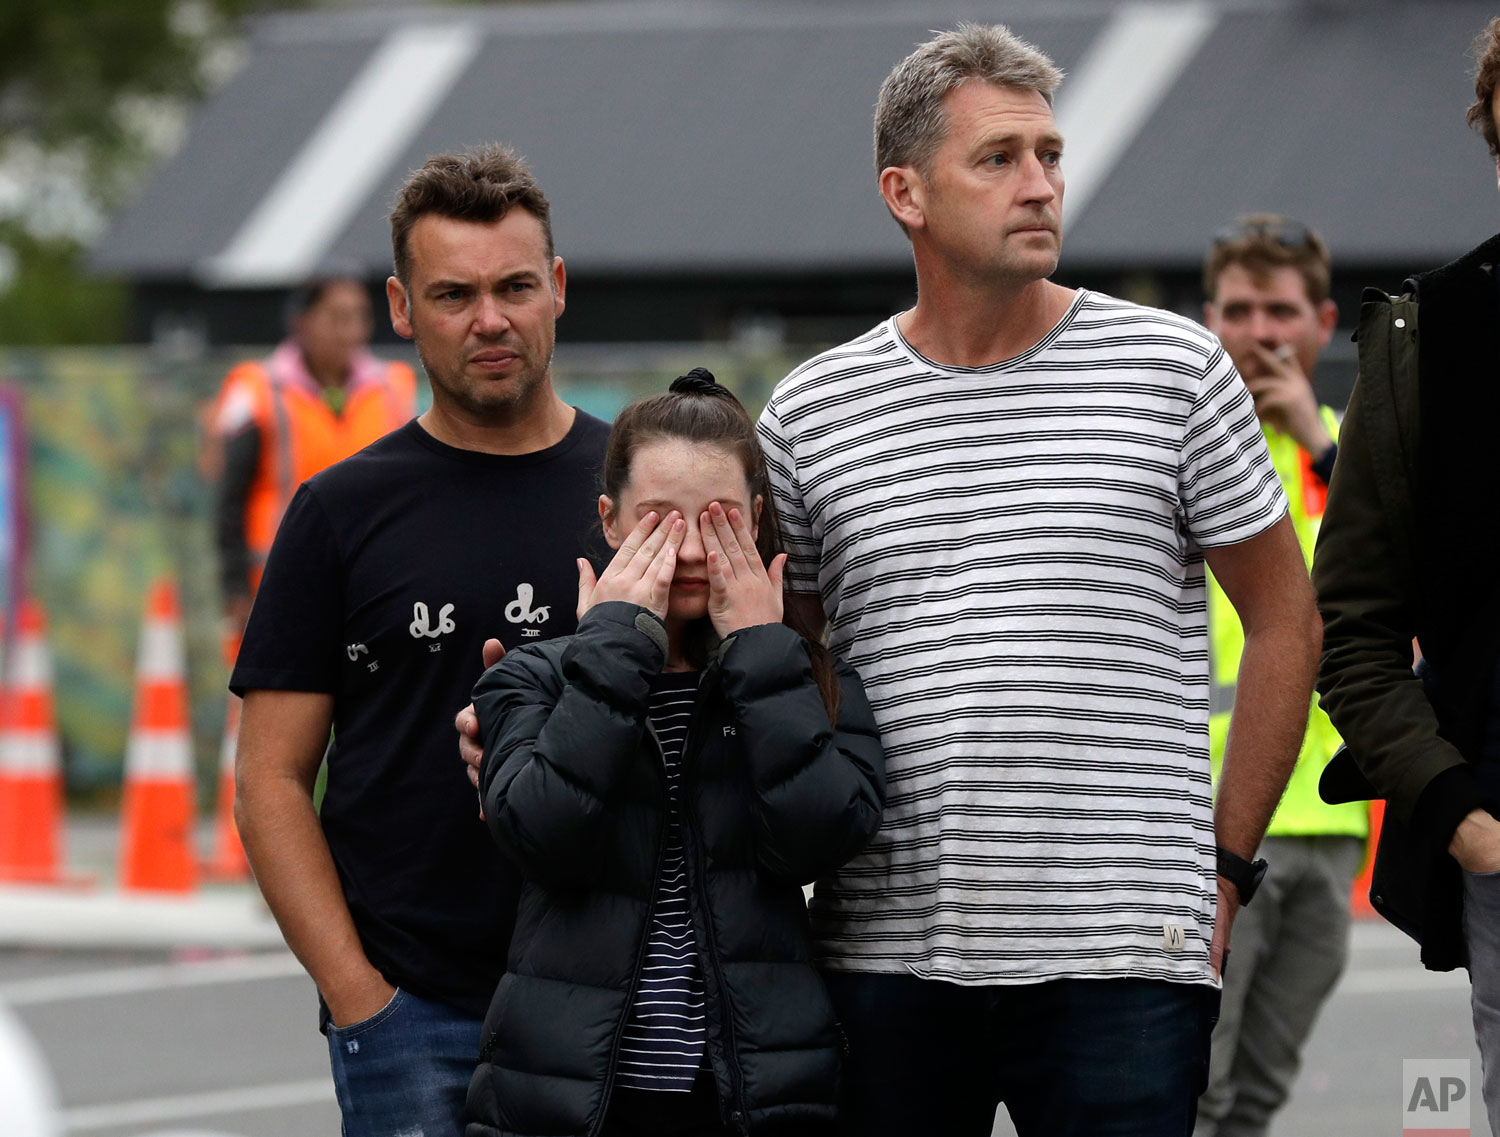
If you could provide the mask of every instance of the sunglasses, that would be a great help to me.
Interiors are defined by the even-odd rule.
[[[1296,221],[1281,219],[1270,221],[1257,220],[1239,221],[1219,229],[1214,235],[1213,243],[1216,247],[1238,242],[1247,238],[1256,237],[1268,239],[1290,250],[1314,246],[1314,236],[1308,227]]]

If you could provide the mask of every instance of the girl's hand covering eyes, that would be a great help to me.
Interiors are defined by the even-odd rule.
[[[782,583],[786,554],[777,554],[768,569],[762,562],[750,527],[738,508],[726,512],[717,501],[700,516],[700,532],[707,555],[709,584],[708,616],[721,638],[746,627],[781,622],[783,614]]]
[[[675,509],[662,519],[653,511],[646,514],[627,537],[605,570],[597,579],[587,560],[578,559],[579,587],[577,615],[580,619],[592,606],[609,601],[624,601],[646,608],[662,619],[666,618],[671,581],[675,571],[676,554],[685,534],[685,522]]]

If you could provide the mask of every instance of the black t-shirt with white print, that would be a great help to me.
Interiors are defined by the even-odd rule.
[[[603,561],[596,502],[608,424],[579,411],[568,435],[557,445],[532,454],[500,457],[441,444],[414,421],[312,478],[297,491],[278,531],[231,680],[234,692],[261,689],[320,692],[334,695],[334,736],[320,818],[359,934],[368,958],[392,984],[481,1017],[503,970],[518,890],[518,876],[502,861],[478,815],[478,800],[458,757],[453,720],[481,673],[483,640],[497,636],[507,649],[576,631],[577,556]]]

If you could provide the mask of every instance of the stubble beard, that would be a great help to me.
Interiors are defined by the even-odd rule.
[[[1012,277],[1019,283],[1030,283],[1034,281],[1048,279],[1055,274],[1060,263],[1061,251],[1061,236],[1054,235],[1051,249],[1047,251],[1029,249],[1024,247],[1008,249],[1000,259],[1001,263],[996,266],[999,275]]]
[[[998,287],[1008,290],[1018,290],[1051,278],[1056,272],[1061,258],[1057,252],[1045,259],[1011,252],[1003,252],[998,255],[986,258],[972,258],[958,271],[975,286],[986,289]]]
[[[1057,272],[1061,256],[1061,238],[1055,232],[1051,249],[1027,248],[1023,242],[1013,240],[1011,234],[1007,234],[996,244],[988,244],[981,238],[968,233],[959,233],[945,238],[946,251],[942,254],[949,266],[949,270],[972,286],[985,290],[995,289],[1017,290],[1052,277]]]
[[[503,379],[477,380],[465,375],[461,364],[456,368],[436,367],[429,359],[419,339],[416,343],[417,353],[429,380],[435,403],[446,403],[449,410],[476,424],[491,426],[505,426],[525,417],[535,404],[549,381],[552,350],[539,366],[530,360],[512,375]]]

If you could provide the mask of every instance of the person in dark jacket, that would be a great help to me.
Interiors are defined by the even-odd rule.
[[[1500,819],[1500,540],[1490,519],[1498,474],[1492,437],[1500,400],[1494,373],[1500,354],[1499,234],[1449,265],[1413,278],[1399,298],[1367,290],[1358,327],[1359,375],[1345,421],[1312,572],[1327,630],[1318,686],[1324,707],[1349,748],[1324,774],[1322,791],[1329,800],[1376,796],[1388,802],[1370,894],[1375,907],[1420,940],[1424,964],[1433,969],[1470,968],[1474,1028],[1484,1067],[1483,1091],[1492,1130],[1500,1134]],[[1480,129],[1500,173],[1500,23],[1497,18],[1479,38],[1476,95],[1468,120]],[[1414,636],[1424,657],[1418,674],[1412,671]]]
[[[481,1060],[468,1096],[466,1137],[545,1135],[687,1137],[731,1133],[811,1134],[832,1131],[839,1088],[840,1037],[829,998],[813,965],[802,885],[852,858],[877,831],[884,800],[883,757],[871,710],[855,672],[784,621],[780,535],[752,422],[738,401],[701,369],[621,412],[605,457],[601,520],[615,558],[599,577],[581,560],[578,634],[511,652],[479,681],[474,700],[484,752],[480,773],[481,802],[492,835],[525,876],[508,964],[486,1019]]]

